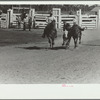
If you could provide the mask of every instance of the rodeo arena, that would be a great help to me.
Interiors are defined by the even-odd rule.
[[[62,83],[71,84],[95,84],[100,83],[100,31],[99,33],[100,27],[100,7],[94,8],[94,9],[90,11],[95,13],[85,13],[83,14],[81,9],[79,9],[74,13],[76,14],[63,14],[61,8],[53,8],[47,13],[40,13],[34,8],[32,8],[12,6],[12,8],[8,9],[7,8],[7,13],[2,13],[0,16],[0,83],[3,84],[39,84],[37,83],[46,84],[51,84],[49,83],[58,84],[64,84]],[[20,13],[20,8],[23,12],[24,13]]]

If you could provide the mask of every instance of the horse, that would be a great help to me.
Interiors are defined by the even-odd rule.
[[[63,41],[62,46],[65,45],[66,41],[67,43],[69,31],[71,27],[69,23],[64,23],[63,30]]]
[[[54,44],[55,44],[54,41],[57,36],[57,31],[55,27],[55,20],[54,20],[45,27],[44,32],[42,36],[43,37],[47,36],[49,44],[50,44],[50,48],[53,48]]]
[[[85,28],[82,28],[76,24],[75,24],[71,27],[70,28],[68,24],[67,23],[65,28],[68,32],[68,34],[66,40],[66,49],[69,48],[69,44],[72,36],[74,40],[74,47],[75,49],[78,45],[77,44],[78,38],[79,40],[79,44],[81,44],[81,40],[82,32],[80,31],[84,31]]]

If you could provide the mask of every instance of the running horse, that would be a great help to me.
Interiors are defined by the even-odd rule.
[[[53,48],[54,44],[55,44],[54,41],[57,36],[57,32],[55,26],[55,20],[52,21],[52,22],[48,24],[44,30],[44,32],[42,36],[43,37],[45,37],[45,35],[48,39],[49,45],[50,43],[50,48]]]
[[[81,43],[81,39],[82,33],[81,31],[84,31],[85,28],[82,28],[76,24],[75,24],[71,27],[70,28],[67,24],[65,28],[68,32],[66,40],[66,49],[69,48],[69,44],[72,36],[74,40],[74,47],[75,49],[78,45],[77,43],[79,38],[79,44]]]
[[[62,46],[66,44],[64,43],[66,43],[68,39],[68,35],[71,27],[69,23],[64,23],[63,30],[63,42]]]

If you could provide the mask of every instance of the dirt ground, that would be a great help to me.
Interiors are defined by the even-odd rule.
[[[8,29],[10,30],[4,29],[0,29],[0,83],[3,84],[65,84],[63,83],[70,84],[89,84],[100,83],[100,34],[99,30],[86,30],[83,32],[82,43],[77,49],[74,49],[73,39],[72,41],[71,39],[70,49],[66,50],[61,46],[62,42],[62,30],[58,30],[58,36],[56,40],[55,41],[55,46],[53,50],[49,49],[46,48],[49,47],[47,40],[48,39],[42,39],[41,36],[43,32],[43,29],[33,29],[30,33],[27,29],[27,31],[23,31],[15,29]]]

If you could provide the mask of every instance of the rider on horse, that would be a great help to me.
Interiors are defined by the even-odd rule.
[[[56,20],[52,13],[53,12],[50,12],[50,16],[46,19],[47,25],[44,30],[44,32],[42,36],[44,39],[47,33],[48,31],[49,33],[49,27],[52,21],[55,21],[56,23]],[[55,30],[55,34],[56,32],[55,39],[57,37],[57,33],[56,26],[54,28]]]
[[[76,27],[74,28],[82,34],[81,30],[82,31],[84,31],[85,28],[81,28],[77,23],[75,19],[73,22],[73,24],[72,28]]]
[[[81,43],[81,38],[82,32],[80,31],[84,31],[85,28],[82,28],[78,25],[76,20],[73,20],[73,26],[68,30],[69,32],[67,33],[70,33],[66,36],[69,36],[67,38],[68,40],[66,44],[69,48],[69,44],[70,42],[72,36],[74,40],[76,38],[78,40],[79,37],[79,43]],[[76,47],[77,45],[77,41],[76,42]]]

